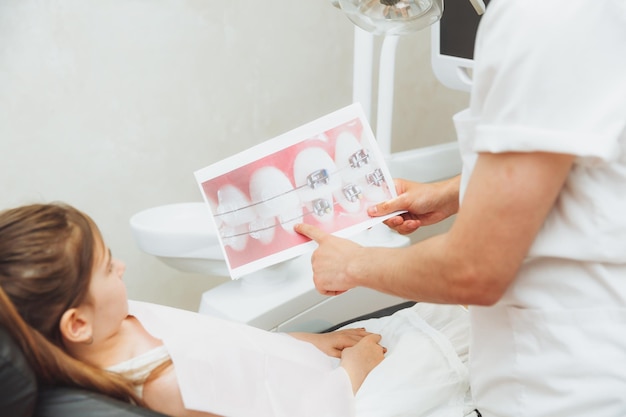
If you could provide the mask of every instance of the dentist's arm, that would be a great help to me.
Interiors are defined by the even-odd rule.
[[[350,241],[332,236],[311,225],[299,224],[295,230],[315,240],[320,245],[311,257],[315,284],[320,293],[332,295],[340,293],[354,287],[361,286],[414,300],[447,303],[488,305],[496,302],[516,276],[519,268],[547,215],[554,204],[571,168],[574,158],[570,155],[542,153],[480,154],[454,224],[448,232],[400,249],[362,247]]]

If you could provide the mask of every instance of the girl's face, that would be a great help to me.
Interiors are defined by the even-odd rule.
[[[121,324],[128,314],[128,302],[125,284],[122,279],[126,268],[124,263],[112,257],[111,252],[102,241],[96,248],[95,262],[90,284],[87,304],[91,307],[93,313],[94,329],[94,339],[101,338],[106,338],[115,334],[119,329]]]

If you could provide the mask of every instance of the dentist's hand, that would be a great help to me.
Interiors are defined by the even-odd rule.
[[[354,287],[348,280],[347,266],[350,259],[354,259],[356,255],[363,247],[349,240],[336,237],[312,225],[301,223],[294,227],[295,231],[317,242],[319,246],[312,254],[311,261],[313,272],[313,280],[318,291],[324,295],[338,295]]]
[[[396,187],[397,197],[368,208],[368,214],[373,217],[385,215],[397,211],[408,211],[402,215],[392,217],[384,222],[387,226],[401,234],[410,234],[422,226],[431,225],[443,220],[457,212],[459,207],[458,203],[460,176],[435,183],[421,183],[398,179],[394,180]]]

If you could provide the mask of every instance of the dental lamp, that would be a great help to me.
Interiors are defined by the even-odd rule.
[[[367,118],[371,120],[372,106],[372,87],[374,35],[384,35],[379,61],[378,99],[376,129],[376,138],[384,155],[389,156],[391,152],[391,128],[392,124],[395,62],[395,54],[399,35],[410,34],[432,25],[440,20],[444,10],[444,0],[330,0],[332,5],[344,12],[350,21],[356,25],[354,35],[353,102],[361,102]],[[485,2],[481,0],[469,0],[478,15],[482,15],[486,9]]]
[[[415,32],[439,22],[444,11],[444,0],[330,0],[332,5],[344,12],[350,21],[355,24],[353,70],[353,102],[360,102],[367,118],[371,120],[372,108],[374,35],[384,36],[380,52],[379,63],[376,128],[376,139],[383,155],[387,160],[393,176],[397,175],[394,168],[394,157],[391,153],[391,134],[392,130],[396,50],[399,36]],[[404,246],[409,244],[409,238],[397,235],[382,225],[369,229],[368,244],[382,244],[393,246]],[[475,12],[480,16],[486,11],[484,0],[469,0]],[[397,161],[401,166],[402,162],[399,157]]]
[[[425,28],[440,20],[444,9],[443,0],[331,0],[332,4],[346,13],[347,17],[355,24],[361,28],[376,35],[400,35],[414,32]],[[485,12],[485,6],[483,0],[469,0],[479,16]]]

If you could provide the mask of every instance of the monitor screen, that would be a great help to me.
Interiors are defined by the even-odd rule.
[[[440,82],[449,87],[458,90],[469,91],[471,87],[471,70],[473,63],[474,44],[476,33],[481,16],[477,14],[468,0],[452,0],[444,3],[444,11],[440,21],[432,26],[431,33],[431,55],[433,71]],[[488,6],[489,0],[484,0],[485,5]]]

